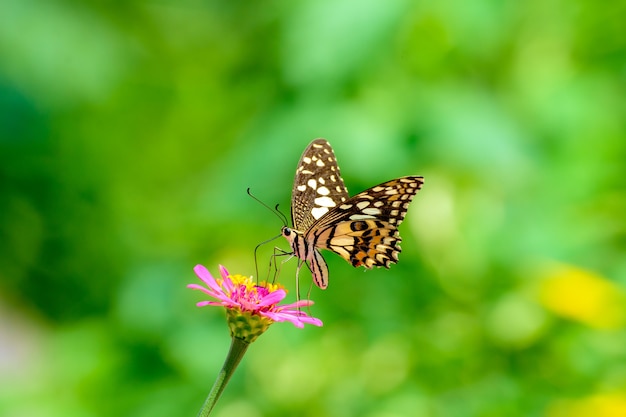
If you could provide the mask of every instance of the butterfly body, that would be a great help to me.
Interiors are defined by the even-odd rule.
[[[328,269],[319,249],[333,251],[356,267],[363,266],[369,269],[382,266],[387,268],[398,260],[400,238],[397,227],[403,220],[411,200],[423,184],[423,176],[407,176],[391,180],[370,188],[354,196],[350,197],[341,177],[334,153],[329,143],[323,139],[316,139],[305,149],[297,169],[292,192],[292,204],[291,209],[293,228],[283,227],[281,233],[289,243],[293,254],[309,265],[315,284],[323,290],[328,286]]]

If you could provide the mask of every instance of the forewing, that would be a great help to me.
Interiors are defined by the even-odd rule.
[[[300,160],[297,168],[292,192],[291,211],[293,226],[296,230],[306,232],[310,226],[323,216],[349,199],[349,195],[341,176],[333,150],[329,143],[323,139],[316,139],[306,148]]]
[[[317,248],[328,249],[338,254],[355,266],[364,266],[369,269],[375,266],[382,266],[389,267],[391,263],[396,263],[401,250],[399,244],[401,240],[396,227],[404,220],[409,204],[423,183],[423,177],[413,176],[408,176],[385,182],[360,193],[340,204],[326,215],[313,224],[307,237]]]

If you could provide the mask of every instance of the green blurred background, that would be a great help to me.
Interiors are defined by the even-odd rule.
[[[228,332],[221,309],[194,307],[203,296],[184,287],[197,280],[191,268],[201,262],[217,275],[220,262],[234,273],[254,275],[254,245],[279,233],[281,221],[246,195],[247,186],[264,201],[288,211],[294,171],[303,148],[317,136],[332,142],[350,194],[401,175],[425,175],[425,184],[402,225],[403,249],[399,263],[388,270],[358,271],[334,254],[325,254],[331,271],[328,290],[311,289],[312,313],[326,323],[322,328],[277,324],[253,344],[214,412],[215,416],[463,417],[476,416],[616,417],[626,415],[626,221],[626,3],[589,1],[377,1],[355,0],[285,2],[173,1],[88,2],[10,0],[0,3],[0,413],[8,417],[107,416],[195,416],[228,351]],[[295,261],[286,265],[280,280],[294,289]],[[310,273],[300,275],[305,293],[310,287]],[[262,266],[271,252],[271,243],[261,251]]]

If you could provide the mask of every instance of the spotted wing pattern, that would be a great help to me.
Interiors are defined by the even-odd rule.
[[[323,139],[316,139],[306,148],[301,157],[296,173],[292,193],[291,210],[293,225],[295,229],[302,231],[308,230],[311,225],[330,210],[350,198],[340,173],[333,150],[328,142]]]
[[[423,183],[423,176],[407,176],[385,182],[362,192],[350,198],[341,176],[330,144],[325,139],[316,139],[307,148],[303,154],[297,169],[292,196],[292,218],[294,229],[283,228],[283,236],[289,241],[294,255],[303,261],[307,261],[316,285],[324,290],[328,284],[328,268],[318,249],[325,249],[335,252],[356,267],[361,266],[370,269],[375,266],[389,268],[390,264],[397,262],[401,250],[399,244],[401,240],[397,227],[404,220],[409,204]]]

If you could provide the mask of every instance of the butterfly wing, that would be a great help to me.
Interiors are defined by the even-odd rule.
[[[297,168],[292,192],[291,211],[293,225],[294,229],[306,232],[311,225],[331,210],[349,199],[349,195],[341,176],[333,150],[329,143],[323,139],[316,139],[306,148],[302,155]]]
[[[315,139],[305,150],[297,167],[292,194],[291,212],[294,231],[283,227],[283,234],[290,243],[293,252],[298,258],[307,261],[315,283],[323,290],[328,286],[328,269],[319,249],[328,249],[340,255],[354,266],[364,266],[369,269],[375,266],[389,267],[391,263],[397,262],[400,251],[400,239],[397,228],[404,218],[409,204],[423,183],[423,178],[416,176],[403,177],[377,185],[350,198],[340,173],[334,153],[329,143],[323,139]]]
[[[328,249],[340,255],[355,267],[363,266],[369,269],[375,266],[384,266],[388,268],[390,264],[398,261],[398,255],[401,250],[399,244],[401,240],[397,228],[404,219],[410,202],[423,185],[423,176],[406,176],[382,183],[358,194],[340,204],[322,217],[308,229],[306,238],[315,248]]]

